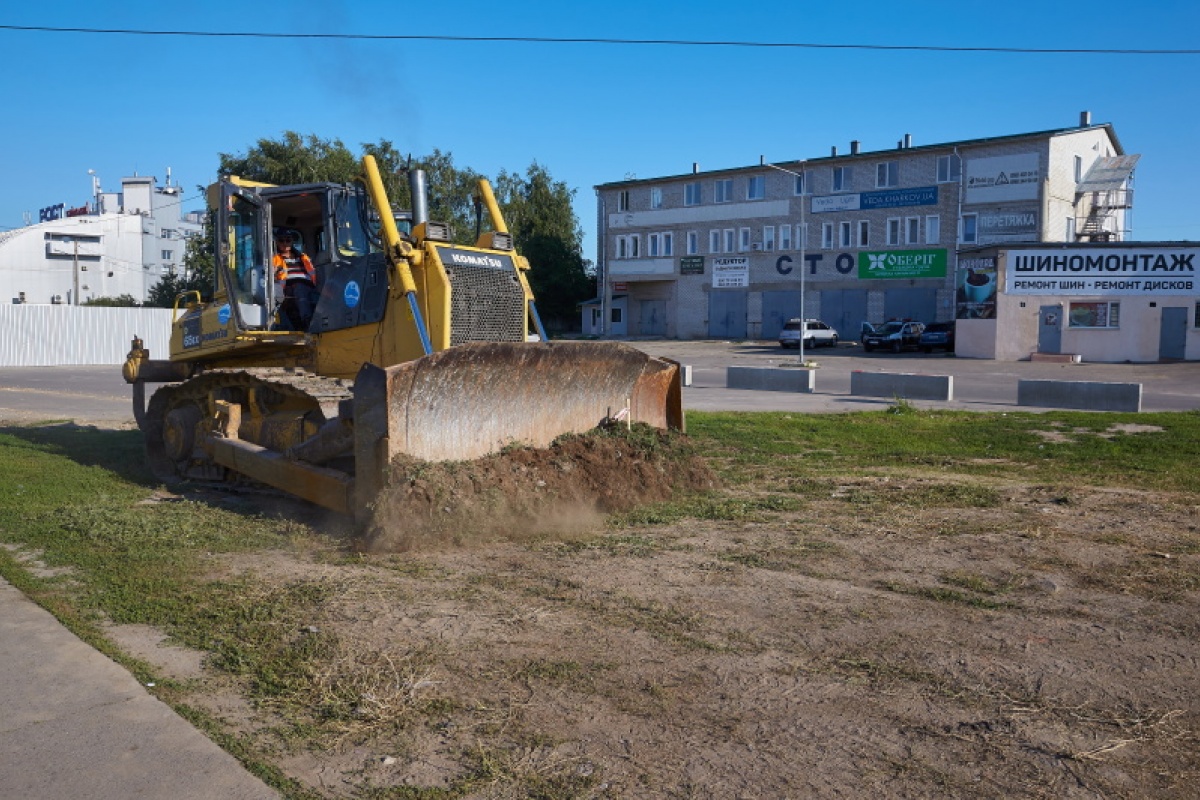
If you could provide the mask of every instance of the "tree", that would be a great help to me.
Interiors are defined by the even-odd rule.
[[[305,137],[293,131],[285,131],[280,140],[261,139],[243,156],[219,153],[219,172],[225,175],[233,175],[250,180],[281,185],[327,182],[344,183],[352,181],[361,171],[358,160],[339,139],[322,139],[311,133]]]
[[[186,242],[182,271],[165,275],[149,290],[146,304],[161,307],[172,308],[179,294],[190,291],[199,291],[203,299],[211,298],[215,284],[213,248],[214,237],[212,220],[210,215],[206,220],[202,234],[190,237]]]
[[[582,232],[572,206],[575,192],[563,182],[554,180],[546,168],[534,161],[527,169],[524,176],[502,171],[496,181],[496,193],[501,209],[518,250],[530,261],[531,267],[528,277],[545,325],[557,330],[575,329],[579,322],[578,304],[592,295],[595,280],[589,273],[590,264],[582,255]]]
[[[81,305],[86,306],[109,307],[136,307],[142,305],[131,295],[126,293],[115,297],[100,297],[94,298],[84,301]]]

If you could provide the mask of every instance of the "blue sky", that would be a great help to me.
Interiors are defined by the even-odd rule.
[[[0,230],[21,226],[24,213],[61,202],[74,207],[90,200],[92,168],[108,191],[118,190],[123,175],[174,176],[198,210],[204,203],[194,187],[212,181],[220,152],[243,153],[259,139],[289,130],[341,140],[356,151],[362,142],[390,139],[402,152],[450,151],[458,165],[493,175],[502,169],[519,172],[536,160],[576,190],[576,212],[585,230],[585,257],[595,259],[595,184],[689,172],[694,161],[706,170],[825,155],[857,138],[865,151],[891,148],[908,132],[916,145],[1072,126],[1086,108],[1095,122],[1111,122],[1127,152],[1142,154],[1135,185],[1134,238],[1149,240],[1200,240],[1200,157],[1200,55],[1065,55],[520,43],[310,41],[0,31],[0,47],[8,65],[0,74],[6,112],[0,135],[6,189],[0,192]],[[1083,5],[1036,2],[761,2],[744,4],[612,0],[595,4],[537,2],[425,4],[363,0],[169,3],[137,1],[109,4],[63,1],[52,5],[4,3],[0,25],[156,30],[672,39],[849,44],[1098,49],[1197,49],[1200,3],[1168,0],[1135,5],[1099,0]]]

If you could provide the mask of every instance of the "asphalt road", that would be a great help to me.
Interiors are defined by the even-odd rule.
[[[944,403],[913,401],[916,406],[984,411],[1040,410],[1017,405],[1017,384],[1021,378],[1132,383],[1143,384],[1143,411],[1183,411],[1200,409],[1200,362],[1149,364],[1066,364],[1035,362],[1005,362],[959,358],[941,353],[868,354],[853,343],[807,351],[805,356],[818,362],[814,394],[804,394],[727,389],[725,371],[728,366],[771,366],[799,360],[795,350],[784,351],[773,343],[702,342],[657,340],[630,342],[650,354],[668,357],[692,367],[692,385],[684,389],[684,405],[687,410],[763,410],[813,412],[872,410],[891,405],[890,399],[850,396],[850,374],[857,370],[954,376],[954,402]],[[0,368],[0,420],[18,422],[66,420],[109,427],[134,425],[129,388],[121,378],[119,365],[102,366]]]

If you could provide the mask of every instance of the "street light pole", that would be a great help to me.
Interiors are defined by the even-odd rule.
[[[802,366],[805,362],[805,354],[804,345],[807,328],[807,323],[805,313],[805,298],[807,227],[805,212],[805,198],[807,194],[807,183],[804,172],[804,162],[800,161],[801,172],[795,172],[764,161],[766,159],[760,156],[760,165],[767,167],[792,175],[801,179],[800,238],[800,313],[801,326],[798,350],[799,361]]]

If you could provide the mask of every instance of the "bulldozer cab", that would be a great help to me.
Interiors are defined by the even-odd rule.
[[[217,263],[221,265],[218,292],[225,291],[242,330],[281,330],[281,297],[274,278],[274,234],[282,232],[292,236],[294,248],[307,256],[315,270],[318,295],[315,312],[305,333],[314,334],[378,322],[384,315],[389,271],[378,241],[378,221],[362,187],[326,183],[291,186],[250,185],[235,178],[219,183]],[[394,214],[401,231],[410,228],[408,213]]]

